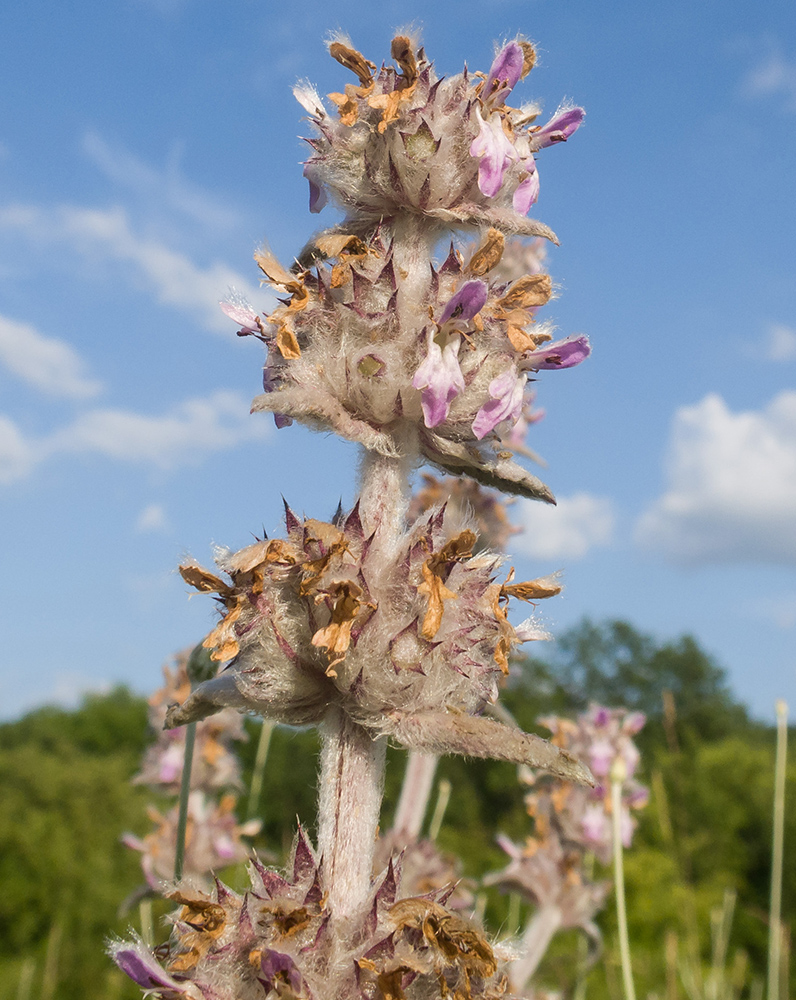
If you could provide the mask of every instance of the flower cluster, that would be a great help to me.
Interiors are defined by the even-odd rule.
[[[647,790],[632,778],[640,756],[631,738],[645,723],[643,714],[594,706],[576,720],[550,716],[539,721],[554,734],[552,742],[575,753],[591,767],[598,783],[593,789],[541,775],[522,769],[522,777],[531,787],[525,802],[534,823],[533,835],[520,847],[502,835],[498,841],[511,860],[507,868],[487,880],[507,890],[516,891],[533,903],[537,914],[526,927],[521,956],[509,972],[513,989],[523,989],[555,933],[560,929],[580,928],[596,943],[601,939],[593,918],[603,906],[611,883],[592,880],[588,858],[595,857],[604,864],[610,860],[612,845],[610,772],[617,758],[625,764],[627,778],[622,787],[622,826],[624,846],[629,847],[633,826],[629,810],[641,808],[647,801]]]
[[[191,684],[188,674],[188,662],[191,651],[187,650],[176,655],[173,670],[166,664],[163,669],[165,684],[149,698],[149,726],[158,738],[146,751],[140,772],[133,779],[135,783],[147,785],[169,794],[178,794],[185,755],[185,728],[163,729],[169,706],[183,703],[190,694]],[[241,715],[233,710],[227,710],[199,724],[196,729],[190,787],[207,791],[239,788],[241,784],[239,760],[231,745],[235,742],[248,740]]]
[[[505,551],[509,538],[522,529],[512,526],[507,514],[506,502],[498,493],[484,488],[469,479],[458,479],[448,478],[441,480],[430,474],[423,473],[423,486],[413,495],[409,516],[417,517],[423,512],[444,502],[451,503],[463,510],[468,511],[474,519],[477,530],[477,546],[501,552]]]
[[[231,743],[247,739],[240,713],[228,709],[198,724],[196,728],[188,805],[184,873],[197,884],[203,884],[211,872],[246,859],[249,851],[241,838],[258,833],[260,821],[256,820],[240,826],[235,815],[236,789],[240,787],[240,765]],[[174,669],[163,666],[165,684],[149,700],[149,723],[159,737],[146,751],[141,771],[133,780],[158,792],[176,796],[179,791],[185,756],[185,728],[163,728],[168,708],[185,701],[191,690],[188,669],[190,650],[177,654]],[[164,813],[151,806],[147,812],[154,828],[142,838],[128,833],[122,839],[125,845],[141,853],[141,863],[148,889],[156,893],[174,876],[179,807],[176,803]]]
[[[330,997],[340,1000],[375,1000],[452,996],[467,1000],[498,1000],[505,992],[505,977],[499,970],[499,958],[480,930],[445,906],[445,891],[401,898],[401,864],[391,862],[374,883],[366,918],[351,934],[338,933],[322,887],[321,867],[309,842],[301,829],[298,835],[288,878],[255,862],[250,866],[251,890],[239,895],[218,881],[212,894],[179,888],[168,895],[180,907],[174,918],[170,941],[153,950],[141,942],[115,942],[110,950],[116,964],[141,987],[171,999],[183,996],[195,1000],[259,1000],[267,996],[293,1000]]]
[[[464,474],[505,491],[552,501],[548,488],[510,458],[501,441],[519,427],[524,431],[527,379],[538,371],[572,367],[589,355],[588,341],[582,335],[554,341],[551,325],[537,322],[536,313],[552,297],[552,279],[535,266],[522,275],[500,267],[509,234],[555,237],[547,228],[524,217],[537,192],[535,152],[569,137],[584,117],[580,108],[560,111],[544,126],[535,125],[536,110],[509,108],[505,102],[517,82],[533,65],[533,49],[525,42],[510,42],[497,57],[489,73],[439,79],[409,38],[398,36],[391,49],[401,72],[386,66],[376,74],[374,65],[341,40],[330,45],[332,56],[357,74],[360,82],[331,97],[340,113],[328,114],[319,96],[306,85],[296,91],[318,133],[305,169],[311,188],[311,206],[318,211],[329,192],[347,210],[342,224],[316,235],[287,271],[267,248],[254,255],[266,281],[286,298],[264,318],[236,295],[221,305],[243,335],[256,335],[269,347],[262,394],[252,408],[273,412],[280,427],[295,418],[338,434],[390,457],[403,452],[408,433],[425,460],[454,475]],[[435,247],[452,228],[462,234],[444,260],[434,262]]]
[[[644,807],[648,800],[648,789],[634,778],[639,760],[639,753],[632,738],[643,726],[646,720],[642,713],[593,705],[575,721],[557,717],[546,717],[539,720],[552,734],[552,743],[568,750],[588,764],[596,780],[594,787],[571,786],[557,806],[546,790],[536,787],[537,780],[528,775],[532,787],[526,799],[527,806],[538,827],[545,830],[556,824],[567,840],[581,844],[605,864],[611,858],[611,771],[616,761],[621,760],[626,777],[622,783],[621,835],[624,847],[629,847],[636,824],[633,812]],[[545,786],[547,780],[543,778],[538,783]]]
[[[237,552],[220,552],[218,562],[230,582],[192,563],[179,568],[185,581],[202,592],[216,594],[225,611],[221,622],[204,641],[214,659],[234,662],[216,678],[199,686],[185,702],[167,715],[167,725],[183,724],[230,705],[289,725],[319,724],[331,706],[339,706],[350,719],[376,736],[389,735],[408,748],[437,753],[461,753],[537,764],[574,777],[584,774],[569,752],[480,715],[498,696],[498,679],[508,672],[508,654],[517,643],[548,637],[531,618],[515,628],[508,620],[506,605],[511,597],[531,602],[555,595],[562,589],[553,577],[520,583],[494,581],[502,557],[486,552],[474,554],[476,535],[452,507],[435,508],[415,521],[399,538],[388,561],[365,532],[357,508],[331,523],[299,518],[287,507],[287,538],[259,541]]]
[[[318,725],[321,735],[317,855],[300,833],[289,879],[253,863],[251,891],[239,896],[218,882],[211,894],[182,881],[170,894],[178,906],[171,941],[155,953],[140,942],[113,946],[116,963],[141,986],[169,1000],[307,1000],[326,996],[341,1000],[497,1000],[508,988],[496,952],[479,931],[445,904],[447,888],[399,897],[400,866],[393,858],[375,881],[372,871],[387,738],[419,754],[454,753],[507,760],[548,771],[567,781],[590,783],[591,775],[569,750],[489,717],[515,645],[547,637],[533,617],[515,627],[507,615],[511,598],[534,603],[561,591],[556,576],[519,583],[495,578],[503,557],[479,543],[467,503],[441,502],[407,519],[409,472],[422,461],[508,493],[555,502],[548,488],[513,459],[532,415],[527,385],[537,372],[575,366],[590,353],[585,336],[554,339],[553,327],[536,316],[554,293],[536,242],[517,253],[515,237],[556,239],[549,227],[526,217],[539,192],[536,153],[569,138],[584,118],[581,109],[565,107],[539,126],[537,107],[513,108],[506,102],[536,61],[533,46],[519,38],[500,49],[489,72],[439,77],[413,38],[399,34],[390,47],[395,66],[378,68],[342,37],[330,42],[329,53],[357,79],[330,97],[332,112],[308,84],[295,89],[315,131],[305,169],[313,212],[332,199],[345,211],[343,222],[314,236],[288,269],[265,247],[254,256],[266,282],[280,294],[279,305],[263,317],[235,293],[221,306],[243,335],[258,337],[268,348],[263,388],[252,409],[272,412],[279,427],[297,420],[364,445],[358,503],[329,522],[299,517],[286,507],[286,535],[217,554],[218,573],[191,563],[179,567],[185,583],[217,599],[223,616],[202,644],[223,669],[165,714],[167,728],[208,718],[230,707],[289,725]],[[414,880],[442,875],[439,856],[420,857]],[[481,496],[472,507],[488,522]]]

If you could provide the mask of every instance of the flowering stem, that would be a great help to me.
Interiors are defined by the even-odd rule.
[[[768,1000],[778,1000],[780,979],[781,915],[781,904],[784,834],[784,817],[788,706],[783,700],[779,700],[776,705],[777,719],[777,737],[775,767],[775,781],[772,858],[772,871],[769,918],[768,990]]]
[[[621,828],[622,814],[622,789],[626,774],[624,759],[617,757],[611,770],[612,833],[615,889],[620,952],[625,1000],[635,1000],[635,991],[631,963],[625,898],[623,868],[623,849]]]
[[[184,864],[189,798],[190,794],[192,762],[196,731],[196,722],[191,722],[186,727],[184,763],[181,780],[178,821],[175,852],[175,866],[174,878],[178,883],[182,877]]]
[[[343,919],[359,916],[368,902],[374,851],[382,795],[386,742],[382,739],[374,740],[369,733],[334,706],[329,710],[321,728],[322,744],[320,763],[319,815],[318,845],[322,858],[322,873],[324,888],[329,894],[328,903],[334,918]]]

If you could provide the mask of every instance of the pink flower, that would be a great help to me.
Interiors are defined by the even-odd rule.
[[[568,139],[581,125],[585,117],[585,110],[579,107],[560,108],[551,120],[530,135],[531,146],[534,151]]]
[[[483,102],[488,102],[492,106],[503,103],[522,76],[524,61],[524,54],[522,48],[515,40],[507,44],[498,54],[493,62],[481,93]]]
[[[476,108],[476,114],[480,127],[479,135],[474,139],[470,147],[470,154],[479,159],[479,168],[478,187],[486,197],[494,197],[501,189],[505,173],[511,163],[518,159],[518,154],[503,128],[500,115],[490,116],[485,122]]]
[[[318,172],[311,162],[307,162],[304,167],[303,176],[308,180],[310,193],[309,198],[309,211],[314,214],[320,213],[327,203],[328,197],[325,187],[320,182],[315,179]]]
[[[521,369],[526,370],[548,370],[574,367],[588,357],[591,351],[588,338],[583,335],[577,335],[547,345],[535,351],[525,354],[521,361]]]
[[[426,426],[430,428],[442,423],[448,416],[450,403],[465,387],[464,379],[458,362],[458,352],[461,341],[460,334],[469,328],[470,322],[486,303],[488,292],[487,284],[478,280],[472,280],[464,283],[448,302],[440,318],[437,331],[430,330],[427,355],[415,374],[412,383],[414,388],[422,390],[421,402]]]
[[[458,291],[451,297],[444,310],[438,324],[440,328],[446,327],[446,324],[455,325],[458,331],[463,332],[468,328],[469,323],[485,305],[488,297],[488,288],[485,282],[478,280],[471,280],[464,283]]]
[[[456,333],[452,336],[444,348],[440,347],[432,329],[429,334],[428,351],[426,357],[414,376],[412,383],[414,388],[422,390],[421,402],[426,426],[430,428],[438,425],[447,418],[451,401],[466,388],[458,360],[458,351],[461,337]]]
[[[522,415],[523,395],[526,379],[524,375],[518,377],[514,368],[510,367],[501,375],[492,380],[489,386],[489,393],[493,398],[481,407],[472,424],[473,432],[479,441],[504,421],[508,421],[513,427]]]
[[[526,175],[520,182],[513,195],[513,204],[514,210],[525,216],[532,205],[537,201],[540,187],[538,175],[534,158],[531,156],[521,162]]]
[[[249,334],[257,334],[262,332],[262,322],[257,314],[246,298],[231,287],[229,297],[219,303],[222,311],[240,327],[242,333]]]

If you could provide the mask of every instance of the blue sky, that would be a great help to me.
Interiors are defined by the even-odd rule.
[[[587,364],[540,379],[538,400],[548,413],[528,441],[549,463],[543,475],[560,500],[557,509],[515,503],[517,572],[521,578],[563,567],[568,589],[543,609],[548,625],[559,631],[583,616],[624,618],[663,639],[689,632],[728,669],[735,690],[760,716],[771,717],[776,696],[796,701],[796,15],[792,2],[558,2],[547,0],[338,5],[150,0],[48,4],[34,0],[5,14],[0,83],[0,513],[4,567],[0,582],[6,640],[0,675],[0,716],[9,718],[46,701],[72,702],[82,691],[122,681],[145,693],[159,683],[160,665],[172,652],[198,640],[212,625],[212,602],[189,596],[174,567],[186,553],[208,564],[213,542],[240,547],[258,531],[279,532],[282,494],[295,508],[323,518],[354,498],[356,447],[294,427],[276,433],[269,416],[248,414],[249,399],[260,391],[262,356],[258,343],[238,339],[216,304],[232,284],[266,307],[251,254],[263,238],[287,261],[323,219],[310,216],[301,171],[301,109],[290,93],[295,80],[308,77],[326,94],[349,80],[326,54],[323,37],[339,27],[376,63],[387,57],[392,29],[414,24],[440,72],[489,68],[495,43],[521,32],[539,44],[540,60],[519,95],[553,111],[565,97],[587,107],[587,123],[565,147],[552,147],[540,159],[541,197],[533,212],[562,239],[547,259],[561,296],[548,307],[562,335],[587,332],[595,350]]]

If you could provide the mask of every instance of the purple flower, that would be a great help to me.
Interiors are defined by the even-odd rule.
[[[315,214],[320,213],[327,203],[328,199],[327,193],[325,187],[314,178],[317,176],[317,170],[311,162],[307,162],[304,167],[303,176],[308,180],[310,192],[309,203],[309,208],[310,212]]]
[[[426,426],[430,428],[438,425],[447,418],[451,401],[466,387],[459,364],[458,353],[461,339],[460,334],[467,331],[472,320],[487,302],[488,288],[485,282],[473,279],[463,284],[447,303],[440,318],[437,331],[430,330],[427,355],[415,374],[412,383],[414,388],[422,390],[421,402]]]
[[[553,117],[536,132],[531,133],[530,139],[533,150],[537,150],[568,139],[581,125],[585,116],[585,110],[579,107],[560,108]]]
[[[450,322],[452,328],[459,330],[463,329],[485,305],[488,297],[488,288],[485,282],[478,280],[472,280],[464,283],[448,302],[437,325],[441,328]]]
[[[489,393],[493,398],[480,409],[473,422],[472,429],[477,439],[481,440],[498,425],[507,420],[513,425],[518,421],[522,413],[524,388],[526,383],[526,377],[522,375],[518,377],[514,368],[510,367],[501,375],[492,380],[489,386]]]
[[[601,804],[589,805],[584,811],[581,822],[584,839],[590,844],[601,844],[607,841],[611,835],[607,817]]]
[[[588,339],[584,334],[570,337],[560,341],[549,344],[535,351],[525,354],[521,361],[521,369],[526,370],[549,370],[573,367],[587,358],[591,351]]]
[[[609,774],[611,766],[617,754],[614,744],[606,737],[598,737],[592,743],[590,750],[590,766],[594,774],[598,777],[605,777]]]
[[[482,99],[492,105],[503,103],[521,77],[524,63],[524,54],[522,48],[515,40],[505,46],[498,54],[493,62],[482,91]]]
[[[444,348],[439,345],[432,328],[429,337],[428,351],[426,357],[416,372],[412,382],[414,388],[422,390],[421,402],[426,426],[430,428],[442,423],[448,416],[450,403],[465,387],[464,379],[458,361],[458,351],[460,343],[460,335],[454,334]]]
[[[186,987],[175,980],[165,972],[142,942],[132,945],[121,943],[110,949],[112,960],[127,976],[144,989],[163,988],[179,993],[187,993]]]
[[[513,209],[522,215],[526,215],[532,205],[537,201],[539,193],[539,180],[534,158],[531,156],[521,162],[526,176],[520,182],[513,195]]]
[[[486,197],[494,197],[502,186],[505,173],[511,162],[517,161],[518,155],[512,143],[503,129],[500,117],[496,115],[484,120],[476,108],[476,114],[480,127],[479,135],[474,139],[470,147],[470,155],[479,158],[479,166],[478,187]]]
[[[279,985],[287,984],[296,995],[301,990],[302,984],[301,975],[294,961],[289,955],[267,949],[263,953],[261,960],[261,971],[264,977],[260,980],[268,991],[274,990],[280,993]]]
[[[229,297],[218,304],[226,315],[239,325],[241,332],[249,334],[262,332],[262,323],[257,314],[246,298],[231,287]]]

